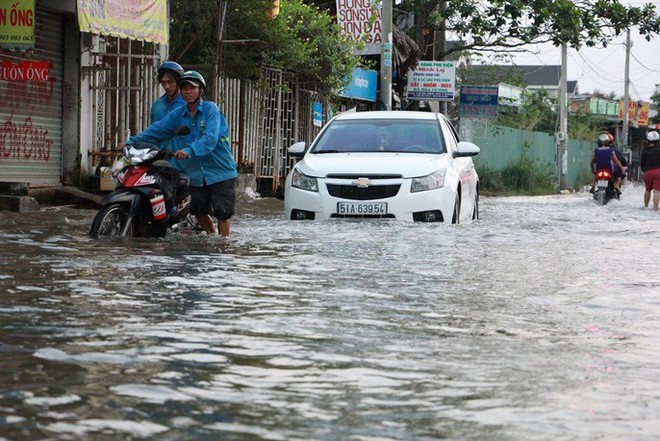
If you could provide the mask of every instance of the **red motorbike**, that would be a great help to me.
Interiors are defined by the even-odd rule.
[[[166,150],[149,143],[137,143],[125,147],[123,151],[125,160],[129,164],[121,169],[116,175],[118,183],[115,191],[106,195],[101,202],[101,207],[93,220],[89,233],[93,238],[122,236],[135,237],[164,237],[170,228],[177,229],[183,223],[190,227],[196,225],[190,213],[191,200],[188,177],[173,168],[164,159],[167,154]],[[186,135],[190,128],[183,126],[175,131],[175,135]]]

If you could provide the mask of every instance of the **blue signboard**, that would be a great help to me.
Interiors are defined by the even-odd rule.
[[[375,102],[377,94],[377,89],[378,71],[366,70],[359,68],[355,68],[352,73],[351,83],[343,90],[338,93],[339,96],[354,99]]]
[[[316,102],[313,102],[313,125],[318,127],[322,127],[323,123],[323,107],[322,103],[318,102],[314,101]]]
[[[459,116],[463,117],[486,118],[493,118],[497,117],[498,107],[498,86],[461,86],[460,91],[459,112]]]

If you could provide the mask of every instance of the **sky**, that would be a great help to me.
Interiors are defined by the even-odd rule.
[[[600,92],[608,96],[611,91],[617,97],[623,97],[625,88],[625,43],[626,39],[625,34],[612,41],[606,48],[582,48],[578,51],[569,48],[567,52],[567,80],[572,81],[577,80],[579,94],[587,94],[595,92]],[[648,42],[633,29],[631,33],[631,48],[629,66],[629,77],[630,81],[629,94],[631,100],[638,100],[649,101],[655,90],[655,85],[660,83],[660,35]],[[514,56],[514,63],[521,65],[561,65],[561,49],[548,44],[530,47],[535,53],[531,54],[518,54]]]
[[[612,41],[606,48],[582,48],[578,51],[568,48],[567,80],[571,81],[576,79],[579,93],[586,94],[598,91],[607,95],[612,91],[617,97],[624,97],[625,77],[626,35],[624,33]],[[632,44],[630,53],[629,72],[630,83],[629,90],[630,100],[638,100],[649,101],[655,90],[655,85],[660,83],[660,35],[656,35],[649,43],[634,27],[631,31],[631,40]],[[519,54],[514,56],[515,63],[522,65],[532,64],[555,65],[561,65],[561,49],[550,44],[530,47],[536,54]],[[653,3],[656,7],[656,13],[660,14],[660,0],[633,0],[620,2],[624,4],[628,4],[641,7],[644,3]]]

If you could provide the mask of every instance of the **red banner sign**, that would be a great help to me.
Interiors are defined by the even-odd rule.
[[[0,64],[0,80],[20,82],[44,82],[49,80],[49,73],[50,63],[42,61],[24,61],[17,63],[4,60]]]

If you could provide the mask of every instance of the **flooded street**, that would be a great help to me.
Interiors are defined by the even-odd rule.
[[[481,220],[460,226],[379,221],[296,222],[283,220],[281,200],[247,199],[234,220],[231,238],[215,238],[184,232],[156,240],[91,240],[87,235],[95,211],[70,207],[48,207],[37,213],[0,212],[0,440],[107,440],[130,439],[185,440],[649,440],[660,436],[660,213],[642,207],[643,188],[628,184],[621,199],[599,208],[587,193],[541,197],[481,197]]]

